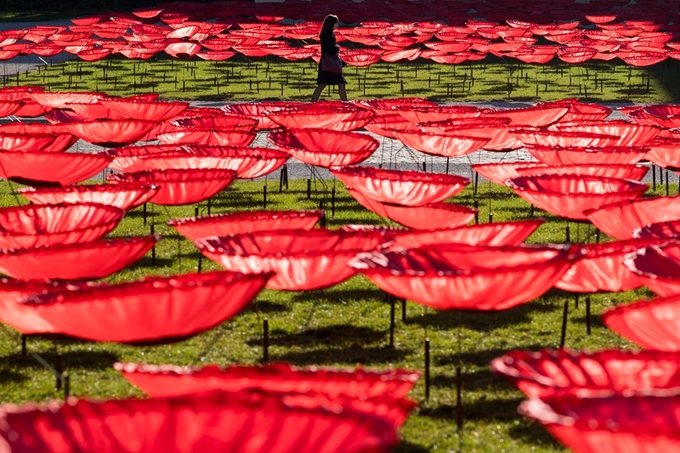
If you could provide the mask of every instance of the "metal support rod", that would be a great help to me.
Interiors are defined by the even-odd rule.
[[[430,342],[429,338],[426,338],[424,343],[425,361],[425,399],[429,401],[430,393]]]
[[[564,348],[565,343],[566,339],[567,321],[568,317],[568,305],[569,301],[567,299],[564,304],[564,305],[561,334],[560,343],[560,349]]]
[[[656,169],[655,165],[652,164],[652,171],[653,187],[653,191],[657,190],[656,189]]]
[[[335,208],[336,190],[334,186],[331,190],[331,210],[332,216],[335,216]]]
[[[147,203],[144,203],[143,208],[143,213],[144,225],[148,224],[147,223]]]
[[[473,172],[475,173],[474,178],[474,185],[473,194],[476,195],[478,190],[478,185],[479,173],[477,172]]]
[[[27,352],[27,335],[23,334],[21,336],[21,354],[22,356],[26,356]]]
[[[489,223],[493,223],[493,213],[491,212],[489,212]]]
[[[269,323],[266,317],[263,321],[263,363],[269,363]]]
[[[388,297],[388,301],[390,305],[390,322],[389,341],[389,345],[392,349],[394,346],[394,341],[395,319],[395,302],[394,297],[390,294]]]
[[[574,299],[575,309],[578,309],[579,303],[579,295],[577,295],[579,294],[575,295]]]
[[[401,301],[402,320],[402,322],[406,322],[407,320],[407,312],[406,301],[407,300],[403,299]]]
[[[64,399],[68,398],[70,394],[70,386],[71,388],[70,381],[70,376],[66,373],[64,373],[62,377],[63,378],[64,390]]]
[[[474,203],[475,217],[475,224],[478,224],[479,222],[478,201],[476,200],[475,199]]]
[[[307,179],[307,198],[310,199],[311,199],[311,179]]]
[[[263,187],[263,207],[266,211],[267,207],[267,187],[265,184]]]
[[[565,235],[566,239],[566,243],[570,243],[571,242],[570,237],[570,228],[568,224],[566,227]]]
[[[447,157],[446,160],[446,174],[449,174],[449,157]]]
[[[208,198],[207,203],[207,214],[210,215],[211,215],[211,198]]]
[[[456,416],[457,428],[459,432],[462,431],[463,425],[462,402],[462,374],[461,370],[460,361],[456,366]]]
[[[152,255],[152,265],[155,266],[156,266],[156,255],[155,242],[154,240],[154,244],[152,247],[152,251],[151,249]],[[154,224],[151,224],[150,227],[150,233],[152,236],[155,235],[155,229]]]
[[[62,385],[63,365],[63,358],[61,353],[57,353],[55,366],[56,376],[55,374],[56,380],[56,391],[61,390]]]
[[[586,308],[586,316],[587,334],[590,335],[591,333],[591,301],[590,296],[586,297],[586,304],[585,302]]]

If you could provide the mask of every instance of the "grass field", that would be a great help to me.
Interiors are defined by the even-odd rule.
[[[349,67],[345,69],[348,97],[353,98],[409,97],[414,96],[449,102],[456,101],[466,102],[504,100],[519,101],[552,100],[574,97],[594,102],[637,102],[641,103],[672,102],[680,100],[680,86],[675,82],[680,75],[680,62],[669,59],[651,68],[637,68],[613,62],[590,62],[580,65],[569,65],[556,60],[546,65],[532,65],[490,57],[483,62],[465,63],[458,65],[440,65],[421,60],[393,64],[379,63],[363,68]],[[46,66],[31,72],[2,78],[2,85],[41,85],[52,91],[103,91],[111,95],[120,96],[144,92],[157,92],[167,99],[235,101],[277,99],[284,100],[308,100],[316,85],[316,64],[312,62],[290,62],[272,56],[251,60],[242,55],[238,55],[224,62],[208,62],[197,59],[179,60],[158,56],[149,61],[139,62],[115,58],[93,63],[73,61]],[[338,94],[327,91],[324,96],[338,99]]]
[[[453,311],[440,312],[407,302],[405,322],[401,320],[399,304],[394,348],[388,345],[390,307],[384,294],[361,275],[328,290],[303,293],[294,293],[264,290],[247,310],[213,330],[170,346],[138,347],[36,338],[28,338],[29,356],[21,356],[17,333],[0,327],[0,384],[3,401],[19,402],[59,397],[53,376],[30,355],[35,352],[54,365],[57,353],[61,353],[72,380],[72,394],[102,399],[140,394],[111,368],[115,361],[170,363],[182,365],[260,363],[263,319],[268,318],[271,330],[270,360],[302,365],[363,366],[379,369],[395,367],[424,370],[423,339],[432,340],[432,386],[430,400],[424,400],[424,383],[422,377],[410,396],[421,403],[403,429],[403,441],[396,452],[455,451],[461,446],[465,452],[551,452],[564,450],[540,426],[525,420],[515,411],[523,395],[489,371],[489,360],[511,349],[559,347],[563,303],[573,300],[573,295],[555,290],[530,303],[497,314]],[[164,224],[168,218],[194,216],[195,206],[164,208],[152,207],[145,226],[141,209],[131,210],[112,236],[148,234],[150,222],[166,238],[157,245],[157,263],[154,267],[149,256],[108,280],[113,282],[133,280],[148,275],[164,275],[197,270],[199,254],[193,245]],[[278,181],[268,181],[268,209],[315,209],[325,197],[329,228],[351,223],[387,224],[357,204],[337,181],[336,215],[330,213],[328,188],[315,183],[311,199],[307,199],[306,180],[293,180],[289,190],[279,193]],[[630,344],[603,326],[597,315],[615,304],[651,296],[647,289],[621,294],[597,294],[592,296],[593,332],[587,336],[583,296],[578,308],[570,302],[566,346],[577,349],[630,348]],[[529,219],[529,205],[504,188],[482,183],[476,196],[470,187],[449,201],[470,206],[479,202],[481,222],[487,222],[492,211],[494,221]],[[238,182],[212,199],[211,213],[262,209],[263,182]],[[568,222],[537,210],[534,214],[547,220],[528,241],[536,243],[564,243],[568,226],[572,242],[594,241],[594,227]],[[459,438],[456,426],[456,366],[461,366],[463,430]],[[22,204],[26,201],[13,195],[7,182],[0,183],[0,206]],[[205,201],[198,206],[201,215],[208,213]],[[219,268],[205,260],[203,270]],[[665,194],[665,187],[659,185],[656,194]],[[672,194],[677,192],[677,185],[669,187]]]

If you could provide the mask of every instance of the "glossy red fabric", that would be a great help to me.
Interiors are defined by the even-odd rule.
[[[612,112],[611,108],[597,104],[591,103],[583,103],[575,99],[566,99],[564,100],[545,103],[547,105],[565,105],[569,107],[568,112],[560,118],[559,122],[584,121],[590,121],[605,120]]]
[[[68,108],[77,114],[81,116],[86,120],[94,121],[95,120],[121,120],[126,119],[126,117],[111,110],[107,107],[97,101],[96,103],[68,103]]]
[[[125,210],[131,209],[146,202],[154,196],[158,190],[157,186],[132,183],[121,183],[117,184],[98,184],[76,185],[57,188],[36,188],[32,187],[19,189],[18,192],[33,203],[46,205],[62,203],[96,203],[115,207]]]
[[[223,236],[247,233],[257,231],[288,230],[310,230],[315,226],[323,215],[323,211],[248,211],[208,216],[169,220],[167,224],[174,228],[183,236],[192,241],[209,236]]]
[[[147,343],[168,343],[187,338],[218,325],[240,312],[264,286],[271,274],[235,274],[227,272],[212,272],[200,274],[188,274],[166,277],[149,277],[139,281],[109,285],[105,284],[87,288],[60,288],[29,297],[22,301],[60,334],[92,341],[142,344]]]
[[[384,419],[335,404],[329,404],[326,398],[318,400],[311,398],[287,399],[282,396],[241,392],[235,393],[215,391],[206,393],[164,398],[120,400],[112,400],[104,402],[71,401],[66,405],[52,403],[48,406],[27,405],[22,407],[6,406],[2,408],[2,424],[20,435],[11,439],[5,432],[0,433],[4,442],[10,442],[11,450],[21,453],[38,449],[63,452],[96,451],[102,453],[129,451],[131,444],[137,446],[137,450],[152,453],[176,451],[179,444],[187,451],[230,451],[246,453],[386,453],[400,441],[393,426]]]
[[[405,398],[419,378],[421,373],[401,369],[382,371],[369,371],[360,367],[355,369],[317,368],[297,368],[285,363],[269,364],[262,366],[235,365],[222,368],[217,366],[195,367],[181,367],[169,365],[158,366],[118,363],[114,366],[130,382],[152,397],[174,396],[179,394],[196,393],[209,390],[223,390],[233,392],[256,389],[267,392],[282,393],[299,393],[308,391],[332,396],[341,395],[356,399],[386,396],[397,398]]]
[[[155,121],[137,120],[126,120],[91,121],[89,122],[72,122],[62,123],[61,127],[76,136],[90,143],[101,146],[111,148],[129,145],[139,140],[143,137],[157,125]]]
[[[0,151],[43,151],[44,148],[48,148],[57,138],[56,134],[42,133],[31,133],[27,134],[6,132],[0,129]]]
[[[548,291],[573,262],[568,248],[498,247],[469,246],[461,244],[439,245],[399,252],[369,253],[359,255],[349,263],[385,291],[405,299],[440,310],[454,309],[471,310],[503,310],[528,302]]]
[[[70,285],[86,286],[88,283],[61,282],[57,281],[39,280],[18,280],[3,278],[0,281],[0,321],[25,334],[54,333],[54,328],[27,306],[20,301],[30,295],[42,293],[47,290],[60,288]]]
[[[505,377],[514,385],[528,396],[534,398],[544,398],[557,394],[570,393],[585,397],[614,392],[619,394],[642,393],[652,390],[680,388],[680,354],[671,352],[606,350],[592,353],[566,350],[543,350],[536,352],[515,350],[495,359],[491,363],[491,370]]]
[[[426,204],[439,202],[455,195],[464,189],[470,181],[466,178],[454,175],[410,171],[388,170],[371,167],[343,167],[339,168],[332,168],[331,172],[346,185],[360,192],[367,197],[383,203],[391,203],[409,206],[421,206]]]
[[[465,136],[465,131],[458,132],[440,133],[439,134],[416,131],[403,131],[397,130],[394,134],[404,144],[418,151],[431,155],[447,157],[456,157],[466,155],[483,148],[485,144],[489,142],[489,138],[469,136]]]
[[[581,246],[585,255],[572,266],[555,285],[556,288],[567,291],[583,293],[606,292],[618,292],[631,290],[645,285],[646,279],[630,270],[624,263],[624,257],[637,250],[662,242],[656,239],[630,239],[620,241],[597,244],[585,244]]]
[[[272,121],[286,128],[294,129],[305,128],[324,128],[339,131],[349,131],[358,129],[370,122],[374,115],[371,110],[352,105],[332,102],[318,102],[320,103],[306,104],[295,107],[282,108],[277,110],[273,110],[267,113],[267,117]]]
[[[506,185],[512,189],[517,195],[534,205],[557,216],[577,220],[587,220],[587,216],[584,211],[612,203],[641,197],[647,189],[647,185],[628,180],[567,175],[550,175],[546,176],[520,177],[506,181]]]
[[[171,124],[178,127],[189,128],[193,127],[197,128],[214,129],[234,129],[248,131],[254,130],[258,124],[258,120],[244,115],[222,113],[208,116],[196,116],[181,118],[173,120]]]
[[[377,249],[381,245],[389,242],[384,233],[373,231],[352,231],[315,229],[307,231],[297,230],[264,231],[219,237],[213,236],[193,241],[201,253],[227,270],[239,272],[276,272],[275,276],[268,282],[267,287],[280,290],[300,291],[321,289],[335,285],[353,276],[357,272],[346,264],[359,252]]]
[[[106,95],[102,93],[90,92],[50,92],[40,91],[38,92],[31,92],[30,97],[40,104],[53,109],[68,109],[68,103],[91,103],[98,102],[99,99],[106,97]]]
[[[645,145],[649,150],[645,156],[646,159],[661,167],[673,169],[673,170],[680,169],[680,157],[677,152],[677,150],[680,146],[680,139],[674,138],[656,138],[654,141],[650,142]]]
[[[20,101],[0,100],[0,118],[8,116],[13,114],[18,111],[22,106],[23,108],[24,103]]]
[[[14,122],[0,126],[0,133],[31,135],[39,138],[42,134],[53,135],[53,140],[48,143],[40,143],[39,146],[35,146],[35,151],[52,152],[61,152],[65,151],[73,145],[79,138],[65,131],[58,126],[41,123],[18,123]],[[3,135],[2,141],[3,145],[9,137]],[[16,151],[20,151],[21,149],[10,148],[10,150]],[[26,150],[32,150],[28,146]]]
[[[289,153],[297,159],[309,164],[325,167],[351,165],[359,163],[371,156],[380,145],[378,141],[369,135],[355,132],[345,132],[322,129],[304,128],[306,129],[289,129],[270,132],[267,137],[268,141],[278,148]]]
[[[156,204],[167,205],[182,205],[196,203],[209,198],[224,189],[236,179],[237,173],[231,170],[220,170],[198,169],[178,170],[171,169],[167,170],[146,171],[131,173],[112,174],[107,178],[114,183],[122,182],[131,183],[153,184],[158,186],[158,191],[149,201]]]
[[[186,110],[189,106],[189,102],[168,102],[164,101],[146,102],[132,99],[118,98],[108,98],[99,100],[100,104],[126,118],[140,120],[146,120],[160,122],[176,117]]]
[[[103,170],[113,158],[102,154],[94,153],[55,153],[2,151],[0,155],[0,177],[13,180],[21,183],[35,186],[54,185],[69,185],[86,180]]]
[[[446,228],[451,228],[463,225],[473,220],[477,211],[464,206],[448,203],[431,203],[420,206],[406,206],[388,203],[381,203],[365,196],[360,192],[347,187],[347,190],[350,194],[359,204],[381,216],[387,218],[410,228],[428,230]]]
[[[530,107],[511,109],[486,109],[483,113],[484,116],[500,117],[511,118],[511,126],[523,126],[542,127],[556,122],[566,115],[570,108],[568,106],[548,104],[538,104]]]
[[[680,295],[677,294],[647,301],[643,300],[630,304],[620,305],[603,313],[602,318],[606,326],[625,338],[647,349],[666,351],[680,351],[680,333],[676,327],[680,319],[678,314],[680,305]]]
[[[635,164],[644,159],[650,148],[628,147],[612,147],[598,148],[576,147],[559,147],[536,145],[527,147],[527,151],[533,156],[541,162],[550,165],[572,165],[595,164]]]
[[[467,226],[462,226],[455,228],[427,231],[399,231],[394,236],[390,249],[408,249],[440,244],[458,243],[474,246],[519,246],[541,225],[545,222],[542,218],[524,221],[510,222],[500,222]]]
[[[66,245],[55,245],[29,249],[9,250],[0,251],[0,272],[14,278],[32,280],[40,279],[79,280],[103,278],[124,268],[141,258],[160,238],[156,236],[107,239],[100,239],[92,242]]]
[[[226,112],[243,115],[258,120],[257,130],[266,130],[280,128],[279,124],[269,119],[267,115],[271,111],[287,107],[293,103],[282,101],[277,102],[264,102],[228,104],[221,108]]]
[[[533,162],[510,162],[506,163],[473,164],[472,168],[487,179],[495,183],[503,185],[506,180],[524,176],[561,175],[592,176],[610,178],[627,179],[637,181],[641,180],[648,171],[648,167],[637,165],[600,164],[578,165],[550,165]]]
[[[526,128],[522,129],[514,129],[510,131],[523,143],[528,146],[544,146],[552,148],[559,147],[581,147],[604,148],[614,146],[619,140],[619,136],[608,134],[602,134],[583,132],[576,132],[554,131],[543,129],[535,129]]]
[[[250,147],[213,146],[191,144],[189,145],[183,145],[183,148],[193,154],[200,156],[214,156],[226,159],[230,162],[229,167],[237,172],[239,178],[243,179],[256,178],[271,173],[285,164],[290,156],[285,152],[268,148]]]
[[[584,132],[609,135],[614,135],[619,137],[618,141],[612,146],[644,146],[658,135],[661,129],[653,126],[636,124],[623,120],[610,120],[608,121],[580,121],[568,123],[562,122],[549,126],[549,130],[580,133],[578,132]]]
[[[680,234],[680,218],[673,220],[648,224],[649,225],[634,230],[633,235],[634,237],[645,238],[677,238]]]
[[[456,106],[428,105],[408,105],[394,106],[392,110],[400,115],[404,118],[412,123],[423,123],[435,121],[441,121],[459,118],[463,118],[478,117],[482,114],[482,110],[474,106]]]
[[[257,136],[254,132],[229,129],[204,129],[193,128],[189,129],[166,132],[158,135],[158,139],[161,143],[168,144],[195,144],[200,145],[246,147],[250,145]]]
[[[680,196],[672,197],[652,197],[639,199],[627,200],[605,205],[585,212],[588,220],[604,233],[618,239],[628,239],[633,237],[636,230],[650,224],[680,219]]]
[[[126,212],[119,208],[91,203],[85,204],[59,204],[46,206],[34,205],[4,208],[0,209],[0,249],[13,249],[37,247],[56,244],[69,244],[87,242],[98,239],[114,229],[122,219]]]
[[[666,451],[677,451],[680,447],[677,413],[680,402],[680,396],[677,392],[653,391],[646,395],[604,395],[600,397],[584,398],[568,394],[542,399],[531,399],[522,403],[518,409],[521,414],[542,423],[547,430],[571,450],[580,453],[609,453],[629,451],[643,453],[650,453]]]

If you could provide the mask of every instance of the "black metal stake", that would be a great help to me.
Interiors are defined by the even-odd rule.
[[[596,243],[600,244],[600,232],[598,229],[596,232]]]
[[[666,196],[669,196],[669,175],[668,170],[665,171],[666,181]]]
[[[447,157],[446,160],[446,174],[449,174],[449,159],[451,158]]]
[[[265,184],[263,187],[263,207],[266,211],[267,207],[267,187]]]
[[[427,171],[426,166],[426,161],[423,161],[422,164],[422,171],[425,172]]]
[[[155,268],[156,264],[156,255],[155,242],[154,240],[154,244],[152,247],[152,251],[151,249],[152,255],[152,264]],[[155,229],[154,224],[151,224],[150,227],[150,233],[152,236],[155,235]]]
[[[568,300],[566,300],[564,304],[564,305],[561,334],[560,345],[560,349],[564,348],[565,343],[566,339],[567,321],[568,317]]]
[[[63,358],[61,353],[58,353],[56,357],[55,369],[56,373],[55,378],[56,376],[56,391],[61,390],[62,385],[63,365]]]
[[[335,205],[336,193],[336,189],[334,188],[332,188],[331,193],[331,210],[332,216],[335,216]]]
[[[458,432],[462,431],[463,425],[462,402],[462,375],[461,371],[460,360],[456,367],[456,417]]]
[[[566,227],[565,237],[566,235],[566,243],[570,243],[570,229],[568,224]]]
[[[199,217],[199,207],[197,204],[195,207],[195,217]]]
[[[425,353],[425,399],[429,401],[430,393],[430,342],[429,338],[426,338],[424,343]]]
[[[493,213],[491,212],[489,212],[489,223],[493,223]]]
[[[307,179],[307,198],[310,199],[311,199],[311,179]]]
[[[269,323],[266,317],[263,322],[263,363],[268,363],[269,361]]]
[[[579,303],[579,295],[577,295],[579,294],[575,295],[574,300],[575,305],[575,309],[578,309]]]
[[[202,267],[203,255],[199,255],[198,262],[197,272],[200,273],[202,272]]]
[[[591,333],[591,301],[590,297],[586,297],[586,316],[587,334],[590,335]]]
[[[654,165],[652,165],[652,169],[653,185],[653,191],[657,190],[656,189],[656,170]]]
[[[26,356],[27,352],[27,335],[23,334],[21,336],[21,354],[22,356]]]
[[[479,173],[475,172],[474,183],[474,189],[473,194],[476,195],[478,190],[478,185]]]
[[[64,399],[68,398],[70,394],[70,376],[66,373],[63,374],[64,394]]]
[[[144,225],[148,224],[147,223],[147,203],[144,203],[143,208],[143,215]]]
[[[211,199],[210,197],[207,201],[207,214],[210,215],[211,215]]]
[[[478,224],[479,222],[479,216],[478,205],[478,201],[476,200],[475,199],[474,203],[475,217],[475,224]]]
[[[406,301],[407,300],[403,299],[401,301],[402,320],[402,322],[406,322],[407,318],[407,312]]]
[[[394,297],[390,294],[388,297],[388,301],[390,305],[390,326],[389,341],[389,345],[392,349],[394,346],[394,341],[395,319],[395,304]]]
[[[534,217],[534,206],[532,203],[530,206],[530,213],[529,217],[532,218]]]

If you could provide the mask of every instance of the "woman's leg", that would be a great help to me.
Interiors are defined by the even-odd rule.
[[[343,101],[347,101],[346,89],[346,85],[344,84],[339,84],[338,86],[338,90],[340,98]]]
[[[315,90],[312,97],[311,102],[315,102],[318,101],[319,97],[323,90],[326,86],[326,84],[319,84]]]

